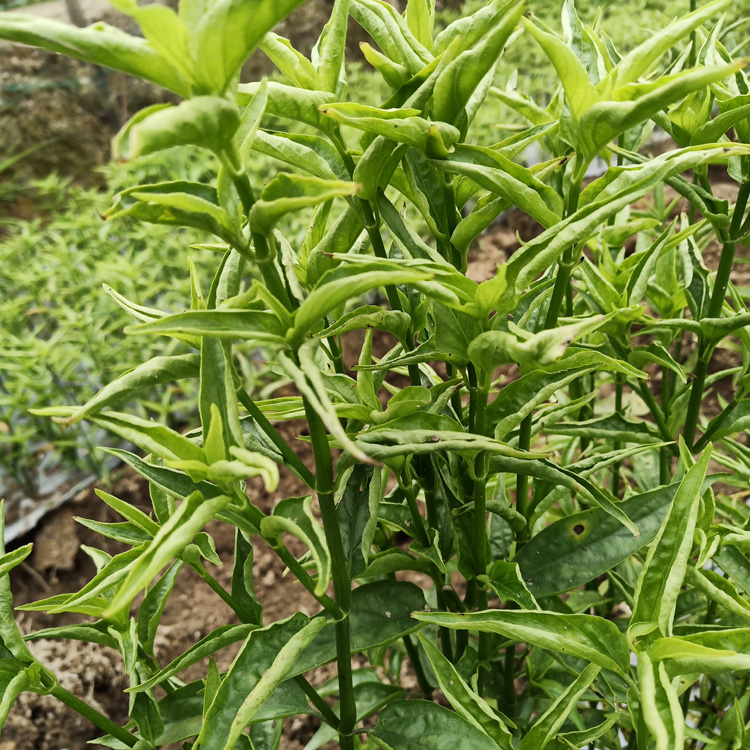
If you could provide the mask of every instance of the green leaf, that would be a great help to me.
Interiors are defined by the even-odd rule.
[[[309,59],[297,50],[288,39],[269,31],[262,39],[259,46],[279,70],[295,87],[316,90],[321,89],[321,83],[317,71]]]
[[[590,203],[583,203],[575,213],[558,223],[527,243],[511,257],[507,264],[506,278],[508,285],[501,310],[512,311],[522,293],[536,277],[557,261],[565,250],[588,239],[595,233],[603,222],[652,189],[655,184],[696,165],[726,155],[726,148],[681,149],[659,156],[636,168],[623,168],[611,182],[607,181],[603,188],[591,191]]]
[[[541,609],[534,596],[529,590],[521,575],[519,565],[515,562],[510,562],[502,560],[495,560],[488,571],[487,580],[488,584],[502,602],[512,601],[517,603],[522,609]]]
[[[151,537],[155,536],[159,529],[159,524],[152,520],[151,517],[133,505],[122,500],[102,490],[97,488],[95,492],[97,496],[116,512],[132,523]]]
[[[340,123],[395,141],[409,145],[434,158],[441,159],[449,155],[460,136],[459,130],[447,123],[438,121],[429,121],[418,116],[420,110],[410,109],[381,109],[351,102],[341,102],[322,105],[319,109],[321,113]]]
[[[379,747],[386,750],[497,750],[498,745],[494,740],[455,713],[435,703],[426,701],[411,700],[393,702],[381,712],[371,735]]]
[[[393,61],[372,47],[366,42],[360,42],[360,48],[362,53],[369,64],[378,71],[391,88],[395,89],[399,89],[410,80],[410,75],[407,69],[403,66]]]
[[[204,461],[204,453],[200,447],[179,433],[163,425],[125,413],[111,412],[100,412],[89,416],[88,420],[124,438],[145,451],[166,459]],[[76,407],[54,407],[54,414],[63,418],[68,418],[76,412]]]
[[[378,287],[402,284],[410,284],[431,279],[431,274],[416,269],[402,268],[402,269],[378,271],[365,271],[329,281],[325,275],[320,283],[307,297],[294,314],[294,327],[287,335],[290,341],[301,342],[317,322],[346,301]]]
[[[21,693],[27,690],[31,687],[32,681],[28,670],[24,669],[20,669],[14,676],[4,675],[0,676],[0,731],[1,733],[14,703]]]
[[[126,333],[140,333],[173,335],[188,331],[195,336],[230,338],[270,343],[282,343],[285,330],[275,314],[269,311],[253,310],[197,310],[164,317],[154,321],[126,329]]]
[[[243,433],[240,425],[236,389],[234,381],[234,369],[231,359],[231,350],[226,342],[211,336],[204,336],[202,340],[201,353],[199,406],[204,448],[207,463],[212,464],[219,460],[230,458],[230,447],[244,446]]]
[[[479,185],[511,202],[545,227],[551,227],[559,222],[562,214],[562,202],[555,190],[538,179],[529,169],[517,164],[502,154],[488,148],[461,144],[456,146],[446,158],[432,160],[433,164],[440,169],[468,177]]]
[[[660,435],[656,431],[649,423],[642,421],[629,420],[617,414],[613,414],[606,417],[569,423],[565,422],[560,422],[544,427],[544,431],[549,434],[572,436],[640,444],[655,444],[661,441]]]
[[[243,84],[238,85],[237,101],[242,106],[247,106],[260,91],[261,87],[265,87],[267,94],[265,113],[307,124],[325,132],[330,132],[332,123],[330,119],[320,114],[317,107],[336,100],[336,96],[331,93],[320,91],[311,91],[276,82],[264,82]]]
[[[193,145],[212,150],[220,157],[228,149],[240,124],[240,114],[236,105],[223,98],[214,96],[199,96],[186,101],[175,107],[161,107],[142,118],[140,113],[127,123],[113,141],[113,155],[119,160],[129,160],[175,146]]]
[[[602,326],[608,320],[606,315],[588,317],[578,322],[539,332],[520,339],[517,335],[503,331],[489,331],[481,334],[472,341],[468,349],[469,358],[483,371],[492,372],[499,366],[505,364],[518,363],[522,372],[530,367],[535,370],[553,363],[563,356],[569,344]]]
[[[673,619],[678,596],[688,565],[702,488],[711,454],[710,447],[683,478],[657,535],[651,544],[636,586],[633,612],[629,628],[629,637],[634,640],[657,630],[663,635],[671,635]]]
[[[129,398],[134,393],[146,388],[186,378],[196,378],[199,372],[199,358],[197,354],[158,356],[125,372],[103,388],[70,416],[60,423],[67,425],[76,423],[107,406]]]
[[[664,663],[653,664],[646,652],[638,652],[638,675],[641,694],[640,708],[644,722],[655,744],[656,750],[671,750],[684,747],[685,718],[680,705],[677,694],[670,681]]]
[[[425,608],[425,596],[423,591],[413,583],[401,581],[383,580],[359,586],[352,591],[352,603],[350,616],[351,654],[363,652],[389,644],[418,629],[420,625],[412,617],[412,613]],[[335,628],[329,628],[321,632],[297,663],[294,674],[301,674],[336,659]]]
[[[583,671],[557,698],[550,707],[535,723],[521,741],[518,750],[542,750],[550,742],[561,727],[569,715],[576,707],[582,695],[589,687],[600,671],[601,667],[596,664],[589,664]]]
[[[340,335],[352,330],[364,330],[372,328],[390,333],[400,341],[404,341],[410,325],[410,316],[401,311],[386,310],[377,306],[369,305],[356,308],[338,318],[334,324],[317,334],[321,338]]]
[[[257,91],[246,106],[242,114],[239,127],[235,135],[235,144],[244,165],[246,164],[250,150],[252,149],[264,114],[268,99],[267,81],[265,79],[260,82]]]
[[[245,727],[249,725],[280,684],[292,671],[299,657],[328,623],[322,616],[311,620],[298,613],[290,619],[252,632],[221,684],[213,701],[206,714],[205,721],[197,742],[203,750],[232,750]]]
[[[127,189],[116,195],[114,205],[104,213],[104,217],[109,220],[129,216],[150,223],[163,224],[171,226],[188,226],[212,233],[240,249],[246,249],[246,243],[231,218],[220,205],[216,189],[208,185],[183,181],[177,181],[150,185],[142,185]]]
[[[0,555],[0,576],[5,576],[14,568],[23,562],[31,552],[33,548],[33,544],[29,543],[10,552]]]
[[[428,63],[432,60],[432,56],[414,36],[405,19],[389,4],[380,0],[351,0],[350,13],[361,26],[365,29],[387,56],[407,69],[412,75],[417,74]]]
[[[465,681],[455,667],[429,639],[421,632],[417,635],[437,678],[440,689],[458,715],[471,725],[482,732],[496,742],[498,746],[507,750],[512,749],[511,735],[507,726],[492,709]]]
[[[280,174],[266,186],[259,199],[253,206],[249,216],[250,224],[254,232],[267,234],[280,219],[285,214],[332,200],[333,198],[355,195],[359,189],[359,184],[352,182],[322,179],[315,177],[308,177],[291,174]]]
[[[118,70],[155,83],[181,96],[189,96],[190,84],[144,39],[132,36],[104,23],[99,23],[83,29],[70,24],[22,14],[4,13],[0,19],[0,38],[13,42],[30,45],[57,52],[94,64]]]
[[[531,19],[523,19],[524,28],[534,37],[552,63],[562,84],[572,113],[577,120],[599,99],[596,89],[589,79],[588,73],[571,48],[560,38],[540,28]]]
[[[344,164],[339,155],[327,140],[315,135],[262,131],[258,131],[253,144],[255,150],[275,158],[323,180],[348,180],[348,173]]]
[[[517,25],[525,10],[524,3],[515,3],[509,7],[503,6],[497,14],[488,24],[488,31],[478,42],[469,46],[448,64],[437,79],[433,95],[433,116],[437,119],[457,125],[475,91],[484,77],[494,70],[495,64],[511,34]],[[411,0],[410,7],[415,3]]]
[[[655,641],[649,649],[649,656],[654,662],[665,661],[668,673],[672,678],[678,675],[695,673],[710,674],[750,670],[750,628],[734,628],[729,630],[705,631],[686,636],[661,638]]]
[[[230,592],[232,599],[236,603],[239,610],[238,614],[242,622],[258,624],[262,624],[262,607],[255,593],[253,579],[254,551],[252,543],[240,529],[235,530],[235,550]]]
[[[154,643],[156,633],[167,603],[168,598],[173,588],[182,563],[179,559],[173,563],[159,581],[147,591],[146,595],[139,609],[137,622],[138,630],[138,638],[141,645],[149,655],[153,655]]]
[[[241,67],[266,33],[301,4],[303,0],[261,0],[251,3],[240,0],[216,0],[202,7],[203,12],[188,24],[190,31],[190,46],[194,65],[196,88],[202,93],[224,94],[236,83],[236,78]]]
[[[333,8],[329,19],[322,31],[316,47],[318,59],[317,66],[323,89],[332,93],[337,93],[342,79],[345,75],[344,68],[350,0],[334,0]]]
[[[625,131],[647,120],[669,104],[682,99],[691,92],[702,89],[710,84],[728,77],[740,69],[741,64],[732,64],[693,69],[669,76],[664,76],[649,84],[630,84],[614,91],[619,101],[605,101],[596,104],[582,115],[576,137],[578,148],[591,157]]]
[[[221,626],[195,644],[172,662],[154,675],[148,680],[128,689],[128,693],[149,690],[223,648],[234,643],[245,640],[250,632],[258,628],[256,624],[243,624],[241,625],[227,625]]]
[[[612,372],[620,372],[630,377],[644,378],[645,374],[626,363],[594,350],[586,349],[572,352],[562,359],[545,368],[528,373],[505,386],[488,408],[488,422],[495,425],[495,438],[503,439],[540,405],[548,400],[556,392],[584,374],[600,369]]]
[[[67,625],[42,629],[23,636],[26,641],[61,638],[67,640],[76,640],[103,645],[117,650],[117,642],[109,631],[109,624],[105,621],[99,621],[94,623],[86,623],[78,625]]]
[[[636,81],[649,71],[655,62],[667,51],[695,29],[730,6],[732,0],[715,0],[706,4],[694,11],[681,17],[662,30],[649,35],[647,39],[628,53],[617,65],[609,75],[613,82],[613,86],[621,86]]]
[[[360,669],[353,672],[353,686],[354,698],[357,710],[356,714],[358,723],[384,708],[388,703],[404,697],[404,691],[399,686],[383,683],[372,670]],[[316,750],[329,742],[335,742],[338,737],[338,733],[334,727],[323,723],[313,737],[305,746],[304,750]],[[338,689],[337,680],[331,680],[328,684],[317,690],[324,698],[329,691]],[[334,713],[340,713],[340,702],[333,706]]]
[[[362,541],[365,530],[370,522],[370,490],[371,472],[364,466],[355,466],[346,482],[342,496],[336,508],[336,513],[342,539],[344,558],[347,566],[348,578],[353,579],[363,574],[366,567],[367,559],[362,548]],[[369,557],[369,548],[366,553]]]
[[[496,633],[512,640],[578,657],[604,668],[624,675],[628,672],[630,650],[626,639],[614,623],[599,617],[580,614],[561,614],[556,612],[511,610],[488,610],[482,612],[460,613],[426,612],[414,612],[413,617],[419,621],[453,629]]]
[[[744,619],[750,619],[750,603],[742,597],[730,581],[714,571],[710,570],[700,570],[688,566],[686,573],[685,580],[708,598],[717,603],[723,608]]]
[[[326,592],[331,579],[331,557],[323,529],[312,512],[312,496],[286,498],[276,505],[272,515],[265,517],[261,523],[261,533],[264,538],[280,545],[283,533],[290,533],[306,545],[311,555],[318,574],[315,591],[318,596]]]
[[[654,539],[676,494],[678,485],[674,484],[642,494],[636,495],[622,502],[619,507],[638,528],[639,536],[634,537],[620,523],[601,509],[594,508],[567,516],[544,528],[519,550],[515,558],[525,582],[535,596],[542,597],[564,592],[598,577],[635,553]],[[702,490],[707,488],[708,479],[703,485]]]
[[[118,585],[116,593],[106,614],[110,618],[118,618],[126,614],[133,600],[139,592],[146,588],[161,569],[190,543],[198,532],[228,504],[229,498],[221,495],[207,500],[198,491],[188,497],[179,507],[173,516],[164,524],[151,542],[142,549],[138,558],[130,568],[124,580]]]

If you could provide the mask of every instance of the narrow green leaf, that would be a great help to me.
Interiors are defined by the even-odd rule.
[[[194,145],[212,150],[220,155],[229,147],[240,124],[240,114],[236,105],[223,98],[214,96],[199,96],[183,102],[177,107],[162,107],[143,118],[136,115],[138,119],[134,124],[127,123],[113,142],[113,155],[119,160],[129,160],[175,146]]]
[[[671,635],[673,619],[678,595],[687,569],[703,484],[711,454],[710,447],[703,454],[700,460],[690,469],[682,480],[660,529],[651,545],[636,586],[634,609],[629,628],[629,637],[633,640],[658,630],[662,635]]]
[[[542,750],[550,742],[561,727],[569,715],[576,707],[582,695],[589,687],[600,671],[601,667],[596,664],[589,664],[584,670],[557,698],[550,707],[535,723],[521,741],[518,750]]]
[[[143,550],[138,558],[130,568],[124,580],[118,585],[116,593],[108,610],[107,616],[117,618],[126,613],[137,594],[149,585],[158,572],[190,543],[198,532],[229,502],[229,498],[221,495],[207,500],[197,491],[186,499],[171,518],[160,528],[159,532]]]
[[[490,707],[464,680],[455,667],[431,641],[421,631],[418,636],[437,678],[441,690],[457,714],[474,727],[493,739],[499,747],[509,750],[512,746],[510,730]]]
[[[182,96],[189,96],[190,84],[144,39],[132,36],[102,22],[83,29],[70,24],[22,14],[4,13],[0,19],[0,38],[13,42],[30,45],[65,54],[83,61],[121,71],[153,82]]]
[[[511,610],[489,610],[481,612],[463,613],[414,612],[413,617],[419,621],[453,629],[496,633],[510,639],[584,659],[603,668],[624,674],[628,671],[630,650],[624,636],[613,622],[595,616],[579,614],[569,615],[555,612]]]

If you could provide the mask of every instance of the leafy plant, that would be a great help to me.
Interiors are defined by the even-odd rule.
[[[25,547],[1,556],[4,713],[23,689],[54,694],[106,731],[104,746],[153,748],[177,742],[203,750],[279,747],[282,718],[311,713],[323,722],[309,749],[336,737],[341,748],[618,748],[744,747],[748,704],[748,509],[740,492],[748,487],[747,394],[750,314],[730,278],[734,256],[750,229],[749,79],[722,43],[721,24],[705,26],[730,5],[719,0],[686,14],[622,56],[603,30],[582,24],[571,1],[564,3],[562,37],[513,2],[494,2],[434,34],[434,6],[411,0],[403,16],[381,0],[338,0],[310,60],[270,30],[295,3],[182,2],[179,11],[121,1],[116,5],[139,20],[145,41],[99,26],[81,30],[15,15],[0,18],[0,37],[52,48],[158,82],[186,100],[137,113],[114,141],[120,158],[135,158],[177,145],[209,150],[219,160],[215,184],[187,179],[129,186],[118,194],[106,217],[209,231],[220,258],[207,295],[194,272],[188,309],[175,314],[117,297],[135,319],[131,335],[175,339],[184,353],[168,350],[118,378],[83,405],[36,411],[66,425],[86,420],[134,444],[145,456],[111,450],[151,482],[152,515],[101,492],[125,521],[100,529],[129,548],[114,557],[90,550],[99,573],[81,591],[29,604],[24,609],[87,614],[93,621],[21,635],[12,620],[8,573],[30,551]],[[47,637],[84,639],[119,649],[130,679],[130,723],[122,728],[61,688],[24,642]],[[518,38],[540,47],[556,69],[560,87],[548,105],[510,94],[505,100],[531,122],[526,130],[487,148],[472,141],[472,124],[492,89],[497,61]],[[216,630],[168,666],[156,662],[153,637],[176,577],[189,566],[234,610],[240,623]],[[252,586],[253,536],[263,537],[322,610],[267,624]],[[185,433],[110,406],[148,384],[192,376],[198,380],[200,426]],[[468,249],[484,228],[512,205],[540,224],[540,230],[481,284],[467,277]],[[364,54],[392,91],[382,104],[349,100],[344,72],[345,36],[349,14],[373,37]],[[295,394],[266,400],[249,391],[236,368],[236,342],[262,347],[272,370],[293,383]],[[236,539],[231,588],[223,589],[202,564],[217,557],[204,527],[212,520],[233,525]],[[251,476],[275,489],[280,471],[291,472],[310,491],[263,512],[244,491]],[[239,68],[258,44],[287,81],[239,84]],[[205,679],[185,684],[177,677],[185,668],[240,640],[241,650],[225,675],[210,661]],[[305,418],[314,469],[283,438],[273,422]],[[249,159],[257,151],[290,166],[259,190]],[[653,158],[640,153],[655,122],[672,136],[676,148]],[[733,203],[712,193],[709,164],[739,184]],[[513,161],[525,146],[541,140],[550,160],[529,169]],[[305,239],[291,242],[277,228],[284,216],[307,215]],[[310,672],[335,660],[337,686],[312,687]],[[416,676],[420,694],[406,697],[399,676],[406,661]],[[722,245],[715,278],[703,262],[714,238]],[[586,183],[586,170],[598,154],[610,165],[603,176]],[[731,368],[711,370],[719,347],[735,355]],[[382,288],[389,304],[363,304],[362,297]],[[351,655],[366,652],[371,668],[353,670]],[[356,367],[342,353],[351,341],[360,342]],[[433,584],[426,589],[409,582],[415,571]],[[295,558],[290,536],[308,551]],[[289,132],[267,127],[283,118]],[[451,710],[434,701],[438,688]]]

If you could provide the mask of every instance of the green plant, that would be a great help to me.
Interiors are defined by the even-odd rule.
[[[32,220],[8,219],[0,245],[0,255],[7,292],[0,304],[0,346],[8,358],[0,376],[0,453],[3,476],[11,477],[31,496],[44,492],[48,474],[59,469],[70,474],[80,470],[105,476],[107,466],[93,446],[125,447],[123,441],[84,421],[66,428],[27,411],[57,405],[72,405],[86,401],[111,380],[153,356],[178,352],[181,345],[176,340],[165,349],[163,341],[138,339],[121,333],[130,316],[108,295],[102,294],[102,283],[111,282],[116,273],[118,292],[129,297],[139,296],[143,304],[179,311],[190,292],[190,274],[185,267],[185,251],[191,245],[211,240],[207,233],[152,226],[130,220],[102,225],[101,217],[115,193],[134,182],[153,182],[178,176],[192,181],[209,180],[215,171],[215,160],[204,152],[175,149],[129,164],[113,164],[105,169],[108,193],[78,187],[54,174],[23,186],[27,200],[34,205],[36,216]],[[171,427],[185,426],[197,402],[197,389],[191,380],[182,380],[165,389],[158,386],[138,392],[138,401],[121,401],[121,407],[134,408],[139,416],[166,419]],[[252,347],[237,349],[244,378],[252,381],[259,378],[252,364]],[[197,273],[205,275],[214,267],[209,253],[191,251]],[[259,154],[253,158],[253,169],[266,169],[269,161]],[[288,222],[284,228],[292,235],[305,229]]]
[[[178,16],[165,7],[117,0],[142,25],[145,41],[102,27],[80,30],[17,16],[0,18],[0,37],[55,49],[155,81],[185,98],[180,106],[158,105],[135,115],[114,141],[119,158],[135,158],[177,145],[207,148],[219,160],[215,186],[189,179],[126,187],[106,215],[211,232],[220,258],[207,295],[193,272],[189,310],[175,314],[121,300],[137,320],[131,334],[175,338],[187,353],[158,356],[118,378],[83,405],[37,411],[67,425],[86,420],[135,444],[147,457],[111,450],[151,482],[151,516],[104,492],[100,497],[126,519],[101,530],[129,547],[114,558],[91,549],[99,573],[81,591],[28,605],[25,609],[88,614],[94,621],[20,635],[11,617],[8,571],[30,551],[24,547],[1,557],[4,711],[22,689],[53,693],[107,732],[104,746],[152,748],[176,741],[201,750],[279,747],[282,717],[317,714],[324,726],[309,748],[336,738],[341,748],[620,748],[745,747],[750,660],[749,509],[731,487],[748,488],[747,397],[750,313],[731,282],[732,259],[750,229],[750,84],[722,42],[721,25],[703,27],[730,4],[717,0],[671,23],[622,56],[603,31],[581,24],[571,1],[564,4],[562,37],[512,2],[494,2],[433,35],[434,7],[410,0],[404,17],[380,0],[338,0],[310,61],[269,30],[296,2],[182,2]],[[61,688],[24,641],[49,637],[89,639],[119,649],[130,677],[130,723],[122,729]],[[560,88],[547,104],[508,94],[506,101],[532,122],[529,128],[491,147],[472,145],[472,123],[492,88],[497,60],[521,35],[539,45],[558,73]],[[170,665],[158,664],[152,651],[160,614],[181,567],[190,566],[235,612],[240,623],[218,629]],[[266,625],[252,586],[253,535],[263,537],[322,609]],[[200,427],[184,433],[109,406],[144,387],[179,377],[198,378]],[[542,228],[481,284],[466,276],[470,244],[499,214],[514,205]],[[364,53],[392,90],[382,107],[348,100],[343,61],[349,13],[369,32],[376,44]],[[235,366],[236,341],[263,347],[271,369],[293,383],[296,394],[265,400],[248,391]],[[205,526],[214,519],[237,529],[231,589],[213,579],[201,560],[217,560]],[[249,476],[275,488],[282,467],[310,490],[263,513],[244,492]],[[257,44],[289,81],[238,84],[238,69]],[[180,671],[238,640],[242,649],[225,675],[210,661],[205,679],[183,685]],[[314,466],[308,466],[272,423],[304,418]],[[292,167],[259,189],[248,159],[257,151]],[[640,152],[655,122],[671,135],[677,147],[653,159]],[[275,228],[283,216],[311,210],[304,240],[291,242]],[[739,186],[733,204],[713,193],[707,166],[725,171]],[[526,145],[542,140],[550,160],[529,169],[512,161]],[[337,687],[314,688],[307,673],[335,660]],[[418,679],[421,700],[406,700],[399,675],[406,660]],[[612,164],[601,178],[585,183],[586,170],[598,154]],[[715,279],[703,263],[713,239],[722,245]],[[730,368],[711,371],[718,347],[735,356]],[[361,304],[362,295],[384,288],[388,305]],[[345,342],[360,341],[356,367],[344,360]],[[352,670],[354,652],[366,652],[371,668]],[[291,122],[289,133],[267,129],[270,118]],[[406,579],[416,571],[433,583],[423,590]],[[297,559],[286,544],[291,536],[308,550]],[[438,688],[453,711],[432,700]],[[709,474],[712,459],[728,471]]]

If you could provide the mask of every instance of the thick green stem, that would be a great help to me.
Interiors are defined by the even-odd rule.
[[[424,519],[420,513],[417,503],[416,496],[411,485],[411,481],[409,477],[398,477],[397,480],[401,489],[405,496],[412,520],[412,526],[419,542],[424,548],[428,548],[430,543],[425,524]]]
[[[100,729],[109,734],[130,747],[135,747],[139,739],[119,725],[115,723],[61,686],[56,684],[49,693],[87,719]]]
[[[309,428],[316,468],[316,480],[315,487],[319,502],[325,536],[331,559],[335,602],[341,610],[343,616],[335,622],[335,628],[340,705],[339,741],[342,750],[354,750],[353,734],[356,724],[356,706],[354,697],[351,659],[350,614],[351,604],[351,587],[336,510],[333,492],[333,464],[327,435],[322,421],[316,412],[305,398],[304,406]]]
[[[739,233],[750,193],[750,183],[743,183],[740,187],[729,230],[723,245],[713,289],[707,312],[705,317],[713,318],[720,317],[731,273]],[[698,349],[698,360],[693,378],[683,435],[687,445],[695,449],[695,435],[698,423],[703,394],[713,344],[700,337]]]

